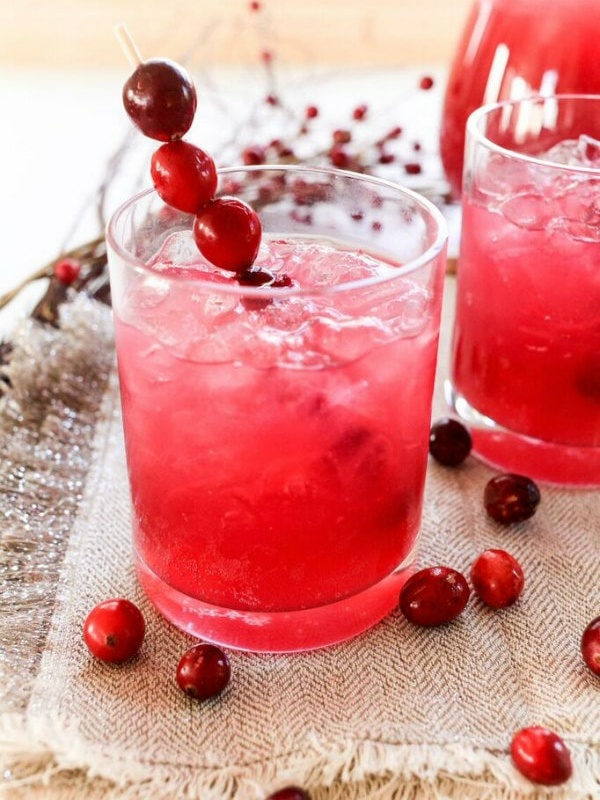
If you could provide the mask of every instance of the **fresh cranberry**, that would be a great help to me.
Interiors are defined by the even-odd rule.
[[[181,211],[194,214],[213,198],[217,187],[217,173],[214,161],[208,154],[196,146],[180,140],[163,144],[153,155],[151,161],[151,176],[158,194],[167,204]]]
[[[584,661],[591,671],[597,675],[600,675],[600,616],[592,620],[584,630],[581,640],[581,651]]]
[[[256,259],[261,241],[262,227],[257,213],[247,204],[235,197],[224,196],[210,202],[200,210],[194,221],[193,234],[199,250],[211,263],[220,268],[236,272],[242,272],[250,268]]]
[[[309,119],[313,119],[317,117],[319,112],[319,110],[317,106],[313,105],[309,105],[306,109],[305,114],[306,118]]]
[[[505,525],[525,520],[533,516],[540,501],[540,493],[536,484],[528,477],[516,474],[509,473],[496,476],[488,481],[484,490],[484,505],[487,512],[493,519]]]
[[[289,786],[277,791],[266,798],[266,800],[310,800],[310,795],[304,790],[295,786]]]
[[[65,258],[58,261],[55,265],[53,271],[53,275],[58,281],[66,286],[71,285],[79,276],[81,267],[79,262],[75,259],[71,258]]]
[[[460,465],[467,457],[471,451],[472,443],[471,435],[465,426],[457,420],[448,417],[444,417],[434,423],[430,429],[429,444],[429,451],[432,457],[442,465],[454,467]]]
[[[100,603],[93,608],[88,615],[84,624],[83,631],[84,640],[91,653],[98,659],[105,662],[122,663],[134,657],[139,651],[142,645],[145,633],[145,622],[143,616],[137,607],[130,600],[119,598],[111,598]]]
[[[520,597],[524,586],[524,573],[518,561],[509,553],[500,549],[488,549],[479,555],[472,565],[470,575],[472,585],[474,590],[484,603],[493,608],[497,609],[510,606]]]
[[[510,747],[511,756],[516,767],[526,778],[534,783],[551,786],[562,784],[570,778],[572,773],[572,764],[569,750],[563,740],[555,733],[541,726],[531,726],[518,731],[513,737]]]
[[[421,78],[419,84],[420,89],[426,91],[430,90],[434,85],[434,79],[430,76],[426,75]]]
[[[400,594],[400,609],[404,615],[411,623],[422,626],[436,626],[449,622],[458,616],[464,610],[470,595],[470,590],[466,580],[460,572],[445,566],[436,566],[420,570],[410,577],[404,585]]]
[[[190,128],[194,118],[197,102],[195,87],[188,73],[179,65],[167,59],[152,59],[139,65],[125,83],[123,90],[123,103],[126,111],[136,126],[148,137],[162,141],[168,141],[182,137]]]
[[[182,691],[193,699],[204,700],[217,696],[226,688],[230,679],[230,664],[227,655],[217,646],[206,643],[200,643],[187,650],[178,664],[176,675],[177,682]]]

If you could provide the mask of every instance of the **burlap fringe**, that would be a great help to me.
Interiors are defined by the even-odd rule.
[[[341,747],[313,741],[310,752],[275,758],[250,780],[243,765],[217,770],[148,763],[132,758],[125,760],[120,753],[102,753],[81,739],[76,730],[67,730],[49,717],[44,721],[29,722],[21,715],[8,715],[0,720],[0,761],[9,780],[4,784],[7,800],[23,797],[26,788],[28,799],[69,800],[85,796],[86,800],[264,800],[268,793],[287,785],[299,785],[309,790],[313,800],[486,800],[597,800],[600,795],[600,750],[569,741],[574,767],[573,777],[564,787],[542,788],[528,782],[517,773],[505,752],[496,753],[459,744],[437,745],[398,745],[370,741],[350,742]]]

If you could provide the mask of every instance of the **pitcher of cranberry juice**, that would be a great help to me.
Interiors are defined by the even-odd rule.
[[[475,0],[464,30],[451,68],[444,101],[440,147],[442,162],[454,196],[459,198],[461,190],[466,121],[470,113],[481,105],[501,100],[512,100],[531,95],[550,95],[568,93],[600,94],[600,59],[598,52],[600,37],[600,6],[596,0],[528,0],[524,3],[513,0]]]

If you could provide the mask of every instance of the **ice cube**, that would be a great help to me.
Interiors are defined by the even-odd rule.
[[[559,164],[576,167],[596,167],[600,168],[600,141],[586,134],[582,134],[576,139],[566,139],[559,142],[554,145],[548,150],[537,157]]]
[[[291,271],[296,281],[303,287],[315,287],[338,286],[343,283],[368,279],[380,274],[384,268],[381,262],[360,251],[355,252],[329,248],[325,246],[317,246],[308,253],[304,250]]]
[[[553,210],[552,205],[546,197],[533,193],[524,193],[507,197],[500,205],[501,212],[511,222],[521,228],[529,230],[543,230],[549,225],[552,218]]]

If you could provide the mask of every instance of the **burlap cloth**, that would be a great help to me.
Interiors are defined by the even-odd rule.
[[[445,563],[467,572],[475,556],[488,546],[507,548],[523,563],[527,581],[524,595],[515,607],[497,613],[473,598],[463,616],[449,626],[431,630],[414,628],[395,612],[367,634],[347,643],[311,653],[286,656],[231,653],[233,676],[225,696],[201,705],[187,699],[174,683],[175,666],[191,640],[158,617],[138,589],[131,567],[128,495],[108,311],[81,299],[65,312],[62,331],[41,332],[29,323],[16,339],[16,349],[28,351],[20,363],[15,352],[2,413],[7,436],[3,439],[0,657],[0,792],[9,798],[162,800],[166,798],[261,800],[269,792],[291,783],[306,787],[314,798],[462,798],[600,798],[600,681],[583,665],[578,648],[582,628],[600,612],[600,497],[597,492],[542,487],[542,501],[535,518],[506,529],[487,518],[482,508],[482,489],[492,472],[472,459],[455,471],[430,463],[419,564]],[[139,603],[147,619],[147,639],[136,661],[116,668],[92,660],[80,635],[86,614],[96,602],[119,594]],[[573,754],[574,776],[564,788],[538,789],[520,777],[509,761],[508,748],[513,731],[530,724],[545,724],[564,736]],[[439,382],[446,365],[454,280],[448,279]],[[435,416],[444,412],[438,384]],[[31,420],[27,407],[38,408]]]

